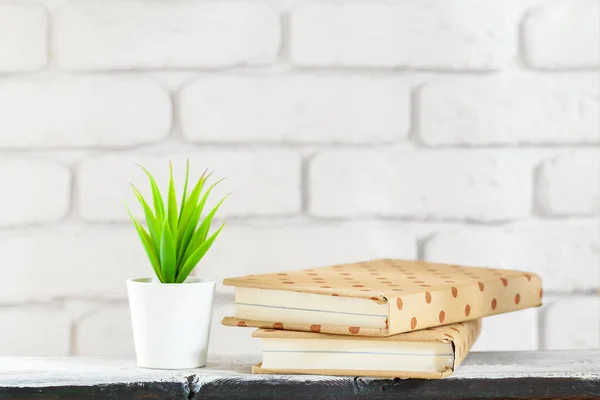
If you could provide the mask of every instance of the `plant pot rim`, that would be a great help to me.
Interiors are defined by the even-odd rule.
[[[193,286],[200,285],[213,284],[216,282],[213,280],[207,279],[200,277],[189,277],[182,283],[163,283],[151,277],[145,277],[143,278],[131,278],[126,280],[128,284],[144,285],[163,286],[172,286],[195,285]]]

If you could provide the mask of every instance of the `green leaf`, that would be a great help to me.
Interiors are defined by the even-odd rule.
[[[205,171],[193,189],[185,205],[185,208],[179,222],[178,229],[178,244],[177,242],[178,253],[184,253],[192,233],[195,231],[200,214],[198,214],[198,218],[195,218],[196,211],[198,208],[198,199],[202,189],[206,181],[210,176],[210,174],[205,177],[206,171]],[[184,254],[178,255],[178,264],[183,255]],[[191,225],[191,233],[188,232],[190,228]]]
[[[135,195],[142,206],[144,211],[145,217],[152,241],[153,241],[155,250],[158,252],[160,248],[161,233],[162,223],[157,220],[152,211],[140,192],[134,185],[131,185]]]
[[[207,200],[209,196],[212,191],[218,184],[224,180],[224,178],[219,180],[210,186],[205,193],[200,202],[198,205],[198,207],[200,210],[201,213]]]
[[[138,221],[134,218],[129,209],[127,210],[132,221],[141,240],[146,253],[149,260],[158,279],[162,282],[164,281],[160,267],[160,263],[150,235],[149,235]]]
[[[189,173],[189,159],[187,159],[186,162],[186,171],[184,187],[181,203],[179,217],[179,223],[180,223],[186,202]]]
[[[156,217],[160,222],[164,217],[164,205],[161,193],[156,182],[154,178],[148,170],[144,167],[138,164],[136,164],[145,172],[149,179],[151,185],[154,205]]]
[[[193,253],[187,260],[181,269],[177,277],[176,282],[179,283],[183,283],[188,276],[210,248],[218,235],[222,230],[226,223],[223,223],[220,228]]]
[[[198,206],[189,220],[183,234],[179,236],[180,242],[178,248],[178,257],[177,259],[178,271],[183,265],[182,261],[187,249],[191,239],[196,229],[199,220],[200,218],[201,210]]]
[[[173,176],[172,163],[170,163],[170,174],[168,194],[168,220],[173,237],[176,240],[178,232],[177,228],[178,222],[177,202]]]
[[[207,235],[214,216],[221,205],[226,199],[229,195],[228,193],[226,196],[221,199],[221,200],[211,211],[205,218],[202,222],[198,230],[202,232],[201,240],[203,241],[206,240]]]
[[[202,222],[200,226],[193,235],[191,240],[187,248],[184,256],[182,262],[185,264],[191,256],[203,243],[206,239],[209,228],[213,218],[218,209],[228,196],[227,195],[217,204],[205,218]]]
[[[196,226],[199,219],[203,210],[205,204],[209,196],[212,191],[218,184],[225,179],[221,179],[209,187],[202,198],[200,202],[197,206],[195,211],[198,213],[198,219],[194,223],[194,231],[196,228]],[[180,265],[185,260],[187,255],[191,254],[192,251],[188,252],[189,248],[188,247],[191,240],[193,241],[193,235],[191,239],[186,238],[186,242],[185,246],[180,246],[180,250],[183,254],[183,257],[179,257],[179,261]],[[201,191],[204,184],[212,174],[212,173],[205,177],[203,184],[199,186]],[[202,242],[196,242],[195,248]],[[194,232],[192,230],[191,236]],[[201,240],[204,241],[204,239]]]
[[[163,276],[165,279],[164,283],[175,283],[177,265],[176,264],[176,256],[175,241],[170,228],[168,221],[165,220],[162,232],[160,254],[160,262]]]

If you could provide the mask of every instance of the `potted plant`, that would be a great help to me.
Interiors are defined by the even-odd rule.
[[[154,277],[127,280],[127,286],[137,363],[141,367],[163,369],[181,369],[205,366],[210,330],[215,282],[196,277],[190,277],[191,272],[210,248],[225,224],[209,235],[212,220],[226,196],[202,219],[202,212],[212,190],[220,181],[213,184],[203,191],[211,174],[204,173],[188,195],[189,162],[187,162],[185,181],[181,203],[177,204],[172,165],[170,163],[170,175],[167,198],[163,198],[154,178],[148,170],[141,166],[149,179],[152,192],[152,208],[133,184],[133,191],[143,209],[147,229],[128,211],[154,272]]]

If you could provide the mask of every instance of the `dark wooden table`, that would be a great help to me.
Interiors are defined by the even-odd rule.
[[[191,370],[173,371],[138,369],[132,359],[70,358],[34,358],[0,357],[0,399],[254,399],[301,399],[502,399],[600,398],[600,351],[570,351],[566,352],[538,352],[472,353],[454,375],[443,380],[412,380],[357,377],[250,375],[250,366],[260,361],[257,356],[214,357],[206,368]]]

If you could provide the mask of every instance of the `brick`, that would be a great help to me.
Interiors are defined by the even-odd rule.
[[[223,278],[251,274],[315,267],[385,257],[412,259],[416,257],[416,237],[411,231],[397,225],[377,223],[343,223],[329,224],[317,223],[311,224],[293,223],[247,224],[230,222],[218,239],[219,243],[212,248],[198,268],[198,275],[213,277],[218,282],[217,290],[222,291],[221,282]]]
[[[434,152],[416,152],[397,150],[334,150],[321,153],[314,158],[310,166],[310,213],[324,217],[372,216],[394,216],[435,219],[461,219],[483,221],[504,220],[529,216],[531,205],[531,188],[532,174],[530,161],[519,157],[504,156],[497,152],[470,152],[466,151]]]
[[[70,319],[66,312],[52,306],[22,306],[16,307],[0,307],[0,353],[4,356],[68,356],[70,349]]]
[[[600,264],[600,239],[598,226],[595,221],[554,221],[550,222],[532,222],[515,224],[502,227],[472,227],[468,229],[447,230],[434,236],[425,244],[425,258],[431,261],[522,270],[534,272],[541,276],[545,290],[549,291],[566,292],[578,290],[589,290],[597,288],[600,282],[597,266]]]
[[[544,310],[544,335],[543,348],[549,350],[580,349],[597,349],[600,344],[600,300],[596,294],[592,296],[558,297],[552,299]]]
[[[389,142],[407,137],[409,130],[409,87],[401,80],[392,78],[291,76],[285,77],[227,77],[223,76],[202,79],[185,88],[181,94],[181,125],[185,136],[192,140],[202,142],[247,142],[251,141],[274,142],[322,143],[374,143]]]
[[[121,69],[144,68],[184,68],[266,64],[273,62],[277,58],[281,34],[277,13],[266,5],[258,3],[238,2],[198,2],[194,1],[164,2],[131,1],[127,2],[107,2],[99,0],[69,3],[58,10],[54,28],[54,48],[58,64],[64,68],[77,70]]]
[[[134,356],[135,354],[129,309],[127,303],[118,303],[114,304],[108,304],[93,311],[78,321],[76,325],[75,342],[75,354],[79,356]]]
[[[70,191],[71,175],[68,168],[58,163],[42,160],[6,159],[0,161],[0,187],[4,188],[0,197],[0,209],[9,211],[0,213],[0,226],[13,226],[50,223],[60,220],[67,214],[70,204]]]
[[[537,185],[537,199],[544,215],[597,215],[600,211],[600,151],[579,151],[562,155],[546,161],[541,164]]]
[[[569,69],[596,68],[600,67],[600,0],[581,0],[567,1],[563,0],[534,9],[525,18],[523,26],[526,59],[529,65],[536,68],[549,69]]]
[[[0,283],[0,303],[16,303],[24,301],[40,301],[63,297],[122,299],[126,297],[126,279],[131,278],[152,276],[153,272],[133,227],[127,226],[108,226],[76,227],[72,226],[47,229],[34,229],[15,231],[0,232],[0,253],[5,264],[11,266],[4,271],[4,276]]]
[[[423,69],[473,70],[493,70],[508,62],[516,50],[516,24],[498,4],[459,0],[450,2],[441,1],[427,2],[404,2],[400,4],[377,4],[365,3],[335,4],[319,3],[300,6],[293,10],[291,16],[291,59],[294,64],[313,67],[332,66],[359,67],[401,67]]]
[[[190,159],[190,180],[196,181],[206,168],[214,172],[213,183],[219,178],[227,177],[225,181],[215,188],[208,203],[210,205],[227,193],[233,192],[219,210],[218,216],[287,215],[299,212],[301,207],[300,178],[300,157],[296,152],[287,150],[231,151],[212,150],[190,153],[172,154],[168,156],[146,156],[130,154],[114,154],[85,160],[80,166],[77,183],[77,206],[79,214],[86,220],[95,221],[124,221],[129,219],[123,203],[124,197],[133,210],[138,210],[137,215],[142,215],[141,208],[137,207],[137,202],[130,189],[129,182],[135,183],[149,200],[151,196],[150,188],[145,174],[133,163],[137,162],[149,169],[155,175],[164,197],[168,186],[169,161],[173,161],[178,197],[182,194],[186,159]]]
[[[480,336],[473,347],[471,351],[533,351],[538,350],[538,310],[534,309],[527,309],[514,312],[487,317],[482,322],[482,330]]]
[[[168,135],[171,124],[171,106],[168,92],[151,80],[140,78],[122,78],[79,77],[47,80],[6,80],[0,83],[0,107],[2,114],[0,121],[0,147],[17,148],[42,147],[122,147],[158,141]]]
[[[37,70],[45,66],[48,57],[47,40],[48,20],[43,8],[32,5],[0,4],[0,72],[19,71],[30,71]]]
[[[418,108],[418,138],[427,145],[434,146],[464,145],[473,146],[555,143],[563,144],[600,142],[600,117],[597,100],[600,89],[599,76],[583,74],[557,77],[544,76],[536,77],[483,77],[440,80],[426,84],[419,93]]]

